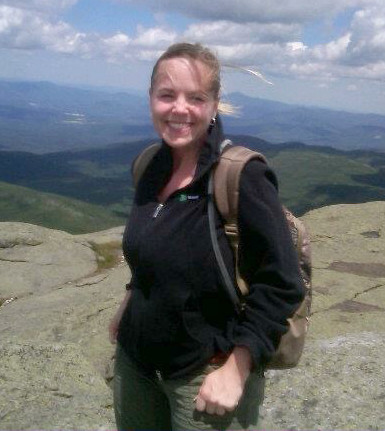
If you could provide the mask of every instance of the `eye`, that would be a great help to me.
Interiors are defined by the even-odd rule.
[[[191,99],[194,103],[198,103],[198,104],[206,102],[206,100],[207,100],[205,96],[197,94],[198,95],[193,95],[192,94]]]
[[[174,96],[173,92],[165,90],[161,91],[160,90],[157,94],[157,98],[163,101],[168,101],[172,100]]]
[[[165,94],[160,94],[159,97],[163,100],[169,100],[173,98],[172,94],[168,93],[163,93]]]

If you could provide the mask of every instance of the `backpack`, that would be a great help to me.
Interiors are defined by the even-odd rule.
[[[232,146],[231,141],[225,140],[221,145],[221,156],[218,164],[213,172],[209,182],[209,194],[215,197],[209,200],[209,220],[211,220],[211,238],[218,263],[228,291],[232,290],[231,297],[238,309],[242,308],[242,299],[234,295],[235,288],[222,259],[215,233],[213,206],[214,201],[224,221],[224,229],[233,251],[235,259],[236,281],[236,287],[242,296],[246,296],[249,291],[247,284],[240,275],[238,265],[238,245],[239,241],[237,219],[238,221],[238,209],[239,187],[241,172],[246,163],[253,159],[257,159],[267,164],[266,158],[260,153],[241,146]],[[283,205],[283,210],[288,224],[294,246],[297,253],[301,275],[305,286],[305,294],[304,299],[293,315],[288,319],[289,329],[281,338],[279,346],[265,367],[271,369],[280,369],[291,368],[297,365],[303,350],[305,338],[309,326],[310,310],[312,297],[311,280],[311,261],[310,236],[304,224]]]
[[[247,284],[240,275],[238,265],[238,246],[239,240],[237,220],[238,214],[239,183],[242,170],[247,162],[255,158],[267,164],[266,158],[260,153],[241,146],[233,146],[229,140],[224,140],[221,145],[221,155],[217,166],[212,170],[209,181],[208,190],[209,199],[208,212],[211,239],[216,257],[225,285],[227,292],[237,311],[241,313],[244,302],[241,298],[248,294],[249,290]],[[297,365],[303,350],[306,332],[308,330],[312,295],[311,282],[311,266],[310,237],[303,223],[290,212],[287,208],[283,207],[284,212],[298,257],[300,269],[305,288],[305,298],[293,315],[288,319],[289,329],[281,338],[279,345],[266,367],[270,369],[282,369],[291,368]],[[235,287],[222,257],[216,235],[214,214],[216,206],[224,221],[225,232],[233,251],[236,263],[235,267],[237,283]],[[146,168],[160,147],[158,142],[144,149],[135,160],[132,166],[132,172],[135,188]]]

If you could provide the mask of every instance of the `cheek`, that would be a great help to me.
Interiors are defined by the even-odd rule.
[[[168,107],[169,108],[167,104],[162,102],[158,100],[154,100],[150,99],[150,110],[153,116],[154,115],[159,115],[167,111]]]
[[[212,109],[205,109],[204,111],[200,113],[199,117],[201,118],[202,123],[209,125],[210,122],[213,116],[215,115]]]

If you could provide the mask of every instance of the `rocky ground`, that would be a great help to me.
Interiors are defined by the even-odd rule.
[[[21,223],[0,223],[0,429],[88,429],[99,430],[114,429],[111,392],[106,382],[110,376],[109,366],[114,347],[108,343],[107,323],[124,294],[124,285],[129,278],[129,271],[121,258],[120,245],[122,227],[95,234],[78,236]],[[314,298],[311,325],[304,354],[299,367],[289,371],[268,371],[264,406],[261,412],[263,427],[267,429],[319,430],[342,429],[385,429],[385,342],[385,201],[364,204],[331,206],[310,212],[303,219],[312,233]]]

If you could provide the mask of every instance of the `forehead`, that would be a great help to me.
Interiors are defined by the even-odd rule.
[[[188,58],[179,57],[170,59],[162,60],[159,65],[155,80],[155,86],[162,86],[182,87],[188,89],[190,88],[194,90],[209,91],[211,86],[211,77],[212,75],[208,66],[200,61]]]

